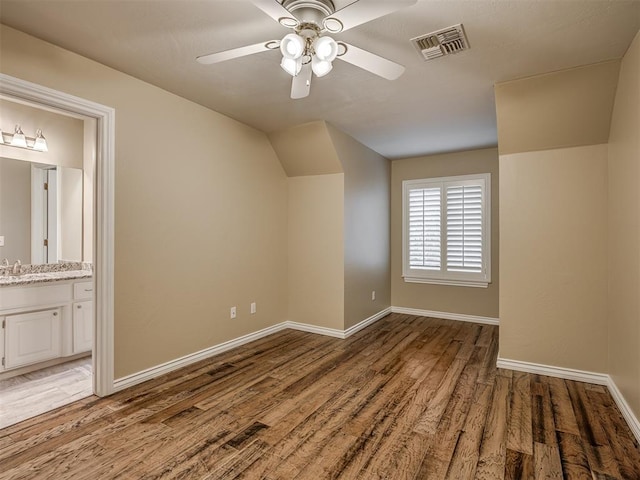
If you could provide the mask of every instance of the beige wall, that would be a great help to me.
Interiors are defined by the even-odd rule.
[[[640,179],[640,36],[639,32],[622,62],[612,121],[609,148],[609,225],[609,297],[608,308],[609,330],[609,373],[635,414],[640,419],[640,220],[640,190],[638,186]]]
[[[498,190],[500,182],[498,171],[498,153],[496,148],[478,150],[396,160],[391,163],[391,299],[393,306],[495,318],[499,318],[499,301],[498,297],[500,288],[499,259],[499,211]],[[402,183],[405,180],[473,174],[477,173],[491,173],[492,194],[491,192],[492,216],[491,238],[492,246],[492,283],[486,288],[435,285],[403,282],[402,273]]]
[[[12,264],[19,259],[24,263],[28,263],[31,256],[31,163],[20,160],[0,158],[0,236],[5,236],[5,246],[0,246],[0,261],[6,257]]]
[[[38,152],[4,145],[0,145],[0,157],[13,158],[51,165],[57,165],[76,168],[83,168],[83,121],[72,117],[36,108],[16,102],[0,99],[0,128],[6,133],[13,133],[16,124],[20,124],[24,134],[28,137],[33,138],[37,129],[42,129],[48,148],[48,152]],[[3,58],[0,64],[5,63]]]
[[[606,320],[607,256],[607,144],[601,145],[523,153],[500,156],[500,358],[596,372],[607,372]]]
[[[390,306],[390,161],[361,144],[351,137],[331,126],[327,125],[334,146],[344,168],[344,330],[349,328]],[[376,298],[372,301],[372,291],[376,292]]]
[[[495,88],[498,132],[500,155],[505,154],[586,145],[593,145],[607,143],[609,135],[609,127],[620,62],[613,61],[497,84]]]
[[[321,175],[339,173],[343,173],[343,168],[334,146],[325,121],[315,121],[268,134],[269,138],[276,153],[288,177],[312,175]]]
[[[212,111],[114,70],[9,28],[2,26],[0,32],[0,69],[4,73],[113,107],[116,111],[115,222],[115,378],[122,377],[286,320],[287,304],[287,186],[284,172],[264,134]],[[238,318],[229,320],[229,307],[238,306]],[[257,301],[258,314],[249,315],[249,304]]]
[[[495,85],[500,155],[501,276],[500,309],[501,319],[500,358],[603,373],[608,372],[607,323],[607,186],[608,140],[620,62],[612,61]]]
[[[293,177],[288,179],[288,238],[289,252],[288,265],[289,299],[288,319],[291,321],[340,330],[344,330],[344,297],[345,293],[344,268],[344,174]]]
[[[317,121],[269,134],[269,138],[289,178],[289,320],[342,330],[347,329],[390,306],[389,263],[389,161],[342,132],[322,121]],[[372,291],[376,291],[376,299],[371,301]]]

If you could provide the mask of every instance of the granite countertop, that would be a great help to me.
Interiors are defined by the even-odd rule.
[[[65,280],[92,278],[93,272],[89,270],[73,270],[71,271],[48,272],[38,273],[31,273],[14,276],[12,275],[0,276],[0,287],[7,286],[17,286]]]
[[[19,275],[10,275],[11,267],[0,267],[0,287],[11,286],[17,286],[35,284],[66,280],[81,279],[87,279],[93,277],[92,264],[77,262],[63,262],[58,264],[36,265],[23,265],[21,268],[22,273]]]

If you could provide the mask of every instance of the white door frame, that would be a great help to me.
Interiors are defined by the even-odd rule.
[[[114,392],[114,223],[115,109],[106,106],[0,73],[0,94],[57,109],[97,119],[96,183],[96,214],[94,238],[94,274],[95,328],[93,356],[93,387],[95,395],[106,396]]]

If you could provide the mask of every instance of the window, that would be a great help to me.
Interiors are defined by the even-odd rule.
[[[412,282],[481,287],[487,287],[491,280],[490,241],[490,174],[463,176],[403,181],[403,277],[406,282]]]

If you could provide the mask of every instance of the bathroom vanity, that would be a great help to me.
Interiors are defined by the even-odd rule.
[[[62,360],[92,351],[93,341],[93,285],[91,268],[80,267],[72,271],[73,265],[32,272],[28,270],[20,275],[0,275],[0,356],[0,374],[27,366],[37,367],[40,363],[58,359]]]

